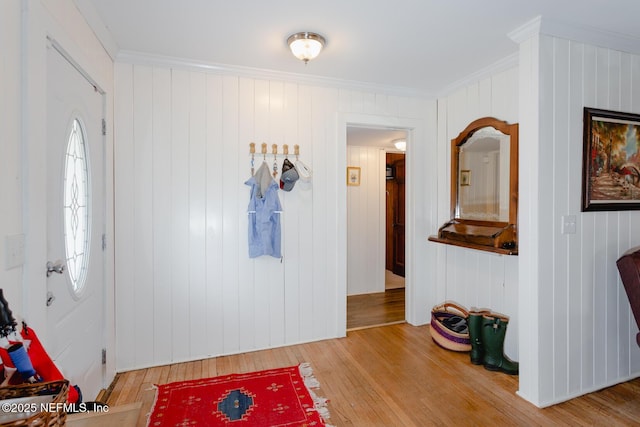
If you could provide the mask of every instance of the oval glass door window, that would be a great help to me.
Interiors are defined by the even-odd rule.
[[[72,123],[66,150],[64,176],[64,237],[66,257],[66,265],[71,285],[72,292],[77,298],[81,293],[84,287],[89,258],[88,254],[90,234],[90,219],[89,168],[84,128],[77,118]]]

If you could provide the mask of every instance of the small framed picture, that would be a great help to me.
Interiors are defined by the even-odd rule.
[[[469,170],[461,170],[460,173],[460,186],[469,186],[470,184],[470,177],[471,171]]]
[[[347,176],[346,174],[347,185],[352,186],[359,186],[360,184],[361,168],[359,167],[348,166],[347,169]]]

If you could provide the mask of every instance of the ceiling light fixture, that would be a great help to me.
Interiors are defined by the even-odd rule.
[[[394,145],[396,148],[397,149],[404,152],[405,150],[406,152],[406,140],[402,139],[398,139],[393,141]]]
[[[306,65],[308,61],[317,57],[320,52],[326,43],[325,38],[318,34],[310,32],[299,32],[288,37],[287,42],[294,56],[303,61]]]

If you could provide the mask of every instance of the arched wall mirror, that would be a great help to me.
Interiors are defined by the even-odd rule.
[[[440,228],[437,236],[431,236],[428,240],[510,255],[517,255],[518,148],[518,124],[511,124],[486,116],[471,123],[451,142],[451,219]]]

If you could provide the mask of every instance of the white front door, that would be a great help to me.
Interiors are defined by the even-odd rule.
[[[93,400],[104,386],[105,371],[102,359],[105,337],[105,309],[104,305],[105,260],[102,244],[105,227],[104,138],[102,134],[103,104],[102,94],[54,47],[49,46],[47,56],[47,213],[47,253],[49,262],[47,276],[47,351],[63,374],[71,383],[80,387],[85,401]]]

